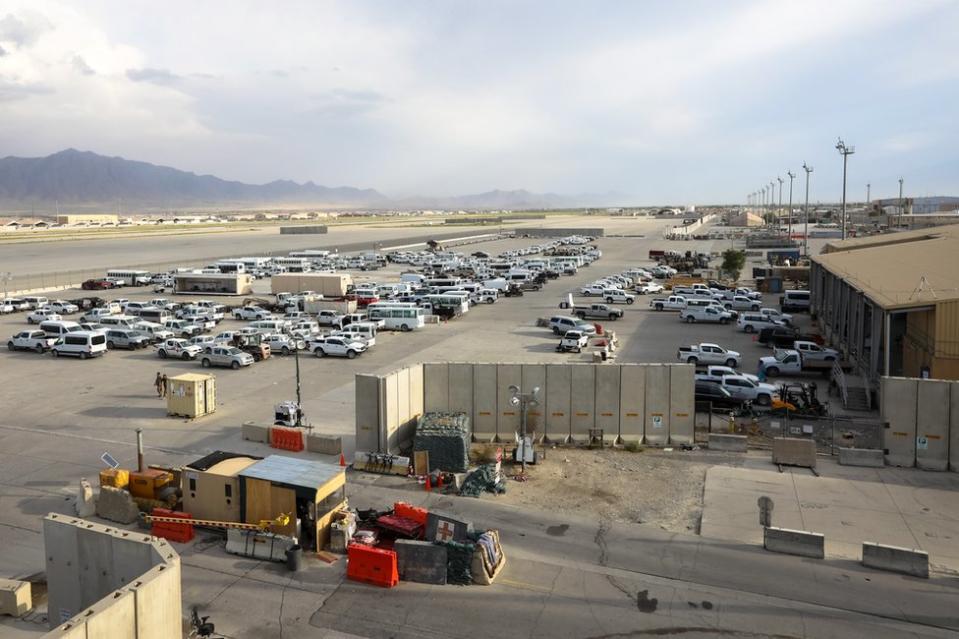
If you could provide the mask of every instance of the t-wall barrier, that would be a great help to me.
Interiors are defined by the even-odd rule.
[[[945,471],[959,471],[959,382],[954,381],[896,377],[882,377],[881,382],[881,417],[883,428],[883,446],[886,464],[904,467],[918,467],[926,470]]]
[[[463,412],[471,417],[472,439],[478,442],[513,441],[521,430],[521,410],[510,402],[512,384],[528,393],[538,386],[538,405],[528,408],[527,428],[537,442],[586,442],[600,430],[606,443],[643,443],[659,445],[692,443],[694,419],[694,367],[686,364],[602,364],[456,363],[436,362],[415,365],[384,375],[357,374],[356,379],[356,424],[357,450],[400,453],[411,440],[417,418],[424,412],[444,411]]]

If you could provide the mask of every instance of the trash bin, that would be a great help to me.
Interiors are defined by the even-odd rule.
[[[286,559],[286,564],[289,571],[296,572],[301,570],[303,561],[303,551],[301,545],[293,545],[285,551]]]

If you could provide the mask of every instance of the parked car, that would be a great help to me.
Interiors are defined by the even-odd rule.
[[[0,300],[0,314],[6,314],[13,313],[16,309],[13,304],[5,300]]]
[[[785,313],[773,308],[761,308],[759,312],[773,320],[781,322],[784,326],[791,326],[793,318],[792,314]]]
[[[54,312],[62,314],[71,314],[79,311],[79,307],[75,304],[62,300],[55,300],[48,303],[47,307],[53,310]]]
[[[687,302],[686,297],[679,295],[672,295],[666,298],[655,298],[649,301],[649,307],[657,311],[680,311],[686,308]]]
[[[172,358],[177,358],[186,360],[193,359],[202,352],[202,347],[189,343],[186,339],[180,338],[172,338],[166,340],[159,345],[157,349],[157,354],[161,359]]]
[[[26,300],[19,298],[9,298],[9,297],[4,300],[5,304],[7,304],[13,307],[14,311],[23,311],[30,310],[30,305]]]
[[[652,280],[651,280],[637,284],[634,288],[634,291],[639,294],[643,295],[660,293],[665,289],[662,285]]]
[[[85,322],[99,322],[100,318],[112,315],[111,309],[105,308],[93,308],[88,310],[79,317],[80,321]]]
[[[680,320],[690,323],[700,322],[711,323],[727,324],[733,319],[729,312],[714,306],[691,306],[680,311]]]
[[[163,324],[166,329],[169,330],[179,337],[191,337],[199,334],[202,332],[202,328],[190,322],[180,319],[174,319],[172,320],[168,320]]]
[[[738,352],[726,349],[715,344],[707,343],[702,343],[697,345],[693,345],[686,347],[679,347],[677,354],[677,358],[680,362],[689,363],[695,365],[721,364],[734,368],[738,367],[741,357]]]
[[[293,338],[284,334],[268,334],[263,336],[263,342],[269,346],[272,353],[280,353],[283,355],[288,355],[297,350],[306,349],[306,340]]]
[[[310,342],[308,347],[317,357],[321,357],[329,355],[345,357],[352,359],[358,355],[366,351],[368,347],[366,343],[354,338],[343,336],[331,336],[317,339]]]
[[[592,304],[590,305],[574,306],[571,310],[574,315],[582,320],[587,318],[594,319],[602,319],[611,321],[619,319],[623,317],[624,311],[621,309],[611,307],[606,304]]]
[[[272,318],[272,312],[257,306],[244,306],[242,307],[234,308],[232,312],[233,318],[237,320],[260,320]]]
[[[725,388],[720,385],[712,383],[697,381],[695,384],[695,400],[698,402],[710,402],[714,407],[731,408],[739,408],[749,404],[748,400],[733,397],[731,393]]]
[[[150,340],[135,330],[114,328],[105,331],[107,349],[124,348],[132,350],[137,349],[144,348],[149,344]]]
[[[596,329],[594,324],[584,321],[574,317],[562,316],[552,316],[549,321],[549,328],[557,335],[563,335],[569,330],[576,330],[584,333],[588,335],[596,335]]]
[[[73,356],[84,359],[101,356],[107,351],[105,336],[100,333],[80,331],[69,333],[58,339],[51,348],[51,352],[54,357],[63,356]]]
[[[319,311],[316,316],[317,323],[322,326],[330,326],[340,328],[346,323],[346,316],[334,310],[324,310]]]
[[[593,285],[585,286],[580,289],[580,294],[584,296],[602,296],[607,287],[600,285]]]
[[[156,343],[161,342],[174,337],[174,333],[166,328],[161,324],[145,321],[139,321],[134,324],[132,329],[137,331],[142,335],[148,338],[151,342]]]
[[[198,346],[203,350],[207,351],[214,346],[219,345],[214,335],[204,334],[189,338],[188,343]]]
[[[635,296],[624,291],[625,290],[614,288],[604,289],[602,296],[608,304],[619,303],[624,303],[628,305],[634,304]]]
[[[47,321],[58,321],[62,319],[61,315],[56,313],[52,310],[44,307],[31,311],[26,317],[28,324],[38,324]]]
[[[81,285],[81,289],[86,290],[106,290],[115,288],[118,286],[115,282],[108,279],[87,279]]]
[[[754,381],[744,376],[738,375],[726,375],[721,378],[720,385],[724,388],[735,398],[743,400],[748,400],[762,406],[771,406],[773,398],[777,396],[778,392],[775,385],[771,384]]]
[[[214,348],[208,353],[204,353],[201,360],[202,366],[207,368],[212,366],[227,367],[235,369],[251,365],[255,362],[253,356],[235,347],[227,347],[219,346]]]
[[[804,311],[808,312],[810,308],[810,294],[808,290],[786,290],[780,300],[780,308],[784,311]]]
[[[41,353],[51,348],[57,340],[57,338],[51,337],[41,330],[34,329],[22,331],[14,335],[8,340],[7,344],[8,350],[32,350]]]
[[[588,346],[588,342],[589,336],[582,332],[577,330],[569,330],[562,337],[556,349],[561,352],[567,352],[574,351],[578,353]]]
[[[765,328],[770,328],[783,325],[782,323],[767,316],[760,313],[748,312],[741,315],[737,322],[738,327],[746,333],[758,332]]]
[[[723,306],[728,309],[740,311],[746,311],[759,312],[762,304],[758,301],[745,296],[736,295],[732,298],[723,302]]]

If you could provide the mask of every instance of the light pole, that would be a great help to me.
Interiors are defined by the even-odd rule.
[[[539,405],[537,398],[541,389],[538,386],[533,388],[531,392],[527,393],[523,393],[519,387],[515,385],[510,385],[509,390],[511,394],[510,404],[514,406],[520,406],[521,420],[521,429],[520,442],[517,452],[522,464],[522,471],[525,475],[527,460],[527,415],[529,407],[535,407]]]
[[[903,179],[901,176],[898,181],[899,183],[899,214],[898,225],[901,229],[902,225],[902,218],[904,210],[903,191]]]
[[[2,279],[4,288],[4,295],[3,299],[6,300],[8,295],[8,284],[12,279],[12,272],[6,272],[0,273],[0,279]]]
[[[775,203],[775,181],[770,181],[770,189],[769,208],[770,212],[772,211]]]
[[[787,212],[787,216],[788,232],[787,230],[788,237],[791,241],[792,217],[793,181],[796,176],[791,170],[787,170],[787,175],[789,178],[790,187],[789,194],[789,207]]]
[[[808,233],[809,211],[809,177],[813,169],[804,162],[802,166],[806,174],[805,195],[804,218],[805,218],[804,225],[804,256],[808,256]]]
[[[779,199],[777,219],[781,218],[782,209],[783,189],[783,185],[784,181],[781,177],[777,176],[777,180],[779,183]]]
[[[867,206],[871,201],[871,183],[867,183],[866,188],[867,186],[867,195],[866,200]]]
[[[849,155],[855,154],[855,147],[851,147],[846,145],[840,137],[835,147],[843,157],[843,184],[841,210],[842,226],[841,237],[842,241],[846,239],[847,230],[846,207],[847,161]]]

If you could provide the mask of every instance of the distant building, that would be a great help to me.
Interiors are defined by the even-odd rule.
[[[56,223],[62,225],[74,225],[82,223],[87,224],[116,224],[120,221],[118,215],[114,214],[62,214],[56,216]]]

